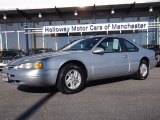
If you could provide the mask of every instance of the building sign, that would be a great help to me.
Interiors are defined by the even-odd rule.
[[[74,33],[81,32],[79,33],[84,32],[90,32],[107,31],[115,31],[132,30],[143,30],[148,29],[148,22],[126,22],[124,23],[111,23],[95,24],[89,24],[75,25],[71,25],[55,26],[44,26],[43,28],[43,32],[44,34],[53,33]]]

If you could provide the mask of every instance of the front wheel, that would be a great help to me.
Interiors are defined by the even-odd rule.
[[[66,65],[61,69],[59,74],[57,83],[57,87],[59,91],[65,94],[71,94],[76,93],[82,90],[84,86],[85,81],[84,70],[83,72],[82,68],[75,64],[68,64]]]
[[[143,80],[144,80],[148,77],[149,71],[149,67],[147,66],[149,66],[145,60],[142,60],[140,63],[139,68],[136,74],[134,75],[136,75],[136,79]]]

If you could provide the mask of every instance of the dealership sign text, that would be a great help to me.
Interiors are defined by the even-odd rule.
[[[148,29],[148,22],[127,22],[125,23],[111,23],[95,24],[91,24],[75,25],[71,25],[55,26],[44,26],[43,28],[43,32],[44,34],[51,33],[69,33],[84,32],[88,32],[105,31],[113,31],[130,30],[143,30]]]

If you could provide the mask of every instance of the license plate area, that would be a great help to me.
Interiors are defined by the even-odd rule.
[[[3,81],[7,81],[7,83],[9,79],[8,78],[9,76],[7,74],[1,73],[1,75],[0,75]]]

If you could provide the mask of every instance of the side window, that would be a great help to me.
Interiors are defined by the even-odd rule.
[[[121,52],[121,48],[120,43],[118,38],[107,38],[103,40],[97,47],[99,47],[103,48],[105,52]]]
[[[126,47],[128,52],[135,52],[139,50],[137,47],[128,41],[124,40],[124,43]]]

